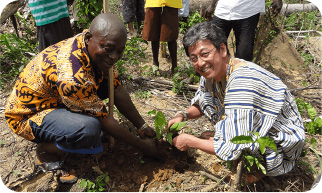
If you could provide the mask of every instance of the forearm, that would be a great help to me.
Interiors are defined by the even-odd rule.
[[[204,114],[203,113],[199,107],[200,106],[194,105],[191,106],[185,111],[188,112],[188,118],[191,119],[195,119],[200,117]]]
[[[189,148],[199,149],[207,153],[211,154],[215,154],[214,150],[213,139],[214,138],[208,139],[210,140],[202,139],[198,138],[192,135],[184,133],[181,134],[173,139],[173,144],[181,151],[185,151]]]
[[[206,140],[207,139],[202,139],[195,137],[190,141],[189,146],[190,148],[199,149],[207,153],[215,155],[213,154],[215,154],[213,142],[213,138],[208,139]]]
[[[121,114],[125,116],[130,122],[134,124],[135,127],[140,128],[145,122],[135,107],[129,95],[124,89],[124,88],[120,86],[119,88],[115,89],[115,106],[117,107]]]
[[[136,147],[140,149],[140,139],[131,133],[126,129],[119,124],[113,117],[109,116],[109,117],[99,119],[100,121],[102,130],[113,137],[118,139],[132,146]]]

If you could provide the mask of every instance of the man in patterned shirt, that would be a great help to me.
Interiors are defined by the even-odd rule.
[[[28,140],[39,143],[37,149],[37,161],[47,170],[61,169],[60,155],[64,152],[91,154],[99,153],[103,151],[101,140],[101,130],[112,136],[125,142],[137,148],[149,156],[158,156],[157,149],[152,139],[155,135],[154,130],[147,125],[136,109],[129,96],[120,83],[114,64],[122,57],[127,37],[126,29],[122,21],[116,16],[112,14],[100,14],[93,21],[89,29],[69,39],[60,42],[49,47],[35,57],[20,74],[6,105],[5,117],[11,129],[17,134]],[[119,111],[133,123],[140,130],[138,138],[120,125],[113,117],[108,115],[103,99],[108,98],[108,74],[110,68],[114,68],[115,104]],[[66,171],[60,170],[63,174],[59,181],[66,182],[75,182],[77,178]]]
[[[205,115],[211,120],[214,125],[213,135],[202,139],[184,133],[173,139],[173,143],[178,149],[183,151],[189,148],[195,148],[200,149],[208,153],[217,155],[224,160],[236,160],[241,154],[243,149],[249,149],[254,153],[259,155],[259,147],[258,143],[252,144],[235,144],[230,141],[233,137],[242,135],[250,136],[255,140],[257,136],[249,132],[258,132],[260,137],[266,136],[274,140],[278,153],[267,147],[263,157],[266,162],[267,175],[272,176],[282,175],[292,170],[303,148],[305,139],[305,134],[302,120],[294,99],[287,87],[280,79],[273,74],[251,62],[236,58],[231,58],[227,46],[227,39],[223,31],[215,25],[208,22],[202,22],[190,28],[183,38],[183,42],[186,52],[192,63],[196,71],[201,74],[200,86],[191,102],[191,106],[184,112],[180,112],[177,116],[170,120],[168,126],[170,126],[174,123],[189,119],[194,119]]]

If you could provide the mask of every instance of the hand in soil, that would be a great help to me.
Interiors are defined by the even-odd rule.
[[[140,131],[139,135],[141,139],[150,138],[154,138],[156,135],[155,131],[150,126],[146,128],[141,132]]]
[[[155,158],[160,159],[162,158],[162,156],[160,152],[161,152],[157,147],[157,145],[156,140],[148,138],[149,139],[142,139],[142,145],[143,143],[141,150],[144,154],[146,156]]]

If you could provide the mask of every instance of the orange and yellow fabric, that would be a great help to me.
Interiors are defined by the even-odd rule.
[[[108,88],[106,84],[107,80],[103,78],[103,73],[95,70],[90,63],[89,55],[86,49],[84,39],[86,31],[76,36],[58,43],[47,48],[36,56],[24,69],[19,76],[16,82],[13,90],[7,102],[5,113],[5,117],[11,129],[17,134],[28,140],[33,140],[34,138],[29,122],[31,120],[40,126],[44,117],[50,112],[57,108],[66,108],[74,112],[85,113],[99,117],[106,117],[108,114],[103,99],[107,97]],[[114,68],[114,87],[116,88],[121,85],[115,65]]]

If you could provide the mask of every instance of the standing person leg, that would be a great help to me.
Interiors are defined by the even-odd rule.
[[[172,66],[171,70],[171,74],[173,75],[175,71],[175,69],[177,66],[177,42],[175,41],[170,41],[172,42],[168,42],[168,47],[171,59]]]
[[[65,39],[69,38],[73,36],[73,32],[69,19],[69,17],[65,17],[55,22],[45,25],[37,27],[37,33],[39,41],[39,52],[40,52],[49,46],[59,42]]]
[[[136,2],[132,0],[122,0],[123,7],[122,11],[123,21],[128,24],[128,26],[129,34],[132,35],[134,34],[133,22],[135,21],[136,15]]]
[[[145,12],[144,8],[145,0],[137,0],[136,11],[137,14],[136,17],[138,25],[138,28],[137,31],[139,35],[141,33],[141,29],[142,21],[146,20],[145,19]]]
[[[249,61],[252,61],[253,57],[253,51],[255,36],[255,32],[259,19],[260,15],[259,13],[255,15],[245,19],[239,20],[234,21],[233,29],[234,29],[236,40],[236,57],[239,58]]]
[[[159,52],[159,48],[161,28],[161,16],[162,8],[160,7],[155,7],[151,8],[146,8],[145,19],[144,26],[142,32],[142,39],[143,39],[147,41],[151,41],[152,52],[153,56],[153,65],[159,66],[158,58]]]
[[[230,32],[232,28],[232,23],[231,21],[222,19],[216,16],[214,16],[212,22],[214,24],[218,27],[220,27],[224,32],[227,38],[229,37]]]
[[[158,58],[159,52],[160,42],[158,41],[152,41],[151,44],[152,49],[153,61],[153,65],[158,66],[159,68],[159,63]]]
[[[179,30],[179,26],[178,9],[176,8],[169,7],[165,6],[162,13],[161,20],[161,24],[160,41],[164,42],[168,42],[168,47],[171,59],[172,66],[171,69],[171,73],[173,74],[177,65],[177,44],[176,40],[178,39]]]

